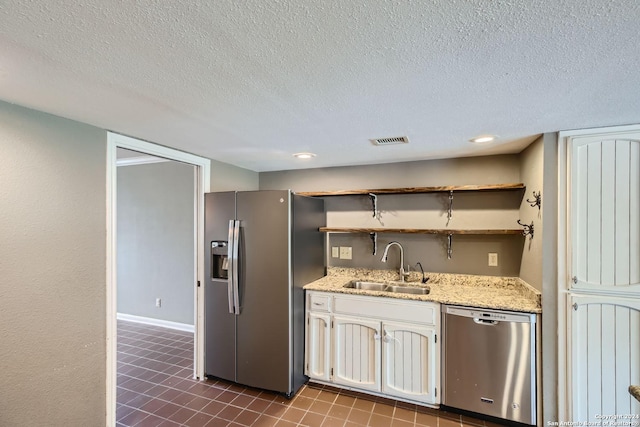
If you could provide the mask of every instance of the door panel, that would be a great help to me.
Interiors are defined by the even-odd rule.
[[[423,402],[433,402],[435,398],[436,363],[435,338],[435,328],[431,327],[399,324],[384,322],[383,327],[383,370],[382,374],[383,392],[393,395]]]
[[[570,286],[575,289],[585,289],[627,292],[640,290],[640,141],[629,134],[627,138],[579,137],[571,141],[571,221],[570,225],[572,260],[571,274],[577,281]]]
[[[330,368],[330,315],[327,313],[308,312],[308,319],[307,344],[306,350],[307,364],[307,375],[312,378],[324,381],[330,381],[330,376],[329,372]]]
[[[222,193],[205,193],[205,252],[206,256],[204,292],[205,304],[205,374],[234,381],[236,380],[235,316],[229,312],[229,303],[228,284],[226,280],[212,278],[212,268],[213,258],[211,248],[211,241],[227,241],[229,221],[235,217],[235,192],[224,192]]]
[[[381,363],[380,322],[348,317],[334,316],[333,320],[334,346],[333,352],[334,382],[362,389],[367,389],[377,391],[381,391],[380,370]]]
[[[205,375],[214,376],[236,382],[236,372],[235,315],[229,313],[227,280],[207,280],[204,287],[205,309]]]
[[[290,303],[291,293],[289,259],[290,242],[289,225],[289,195],[287,191],[262,191],[258,192],[241,192],[237,194],[237,218],[240,222],[240,253],[239,257],[240,303],[240,313],[237,317],[237,359],[238,367],[237,382],[251,386],[286,393],[291,392],[291,346]]]
[[[572,383],[573,420],[583,422],[601,422],[596,416],[604,414],[627,414],[640,413],[640,404],[628,392],[628,385],[640,384],[640,299],[593,296],[572,296],[569,303],[576,306],[571,310],[573,334],[572,351]]]

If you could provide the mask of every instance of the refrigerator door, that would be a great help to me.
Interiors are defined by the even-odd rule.
[[[237,193],[237,218],[240,222],[239,255],[239,285],[240,313],[237,317],[237,382],[246,385],[271,390],[288,394],[292,392],[291,378],[292,352],[290,253],[290,195],[288,191],[261,191]]]
[[[233,302],[233,295],[229,293],[229,280],[215,278],[212,267],[214,263],[213,256],[209,256],[209,261],[205,263],[205,279],[204,287],[205,309],[205,374],[233,381],[236,381],[236,317],[230,310],[230,296]],[[226,192],[224,193],[211,193],[205,194],[205,246],[207,253],[211,253],[211,241],[229,241],[229,221],[235,218],[235,192]]]

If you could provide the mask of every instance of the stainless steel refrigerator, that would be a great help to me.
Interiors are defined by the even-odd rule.
[[[304,383],[304,294],[302,286],[324,275],[324,239],[318,228],[325,224],[324,205],[322,200],[296,195],[286,190],[209,193],[205,195],[205,246],[210,256],[205,268],[205,374],[253,387],[279,392],[291,397]]]

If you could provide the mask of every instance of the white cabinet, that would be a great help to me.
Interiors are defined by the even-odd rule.
[[[558,351],[559,393],[559,418],[579,422],[599,422],[601,414],[623,414],[638,413],[640,406],[626,391],[629,385],[640,384],[640,125],[624,127],[561,132],[559,148],[560,185],[559,212],[559,257],[558,265],[560,293],[558,321],[559,341]]]
[[[439,401],[437,390],[439,386],[440,354],[438,339],[440,324],[440,306],[436,303],[405,300],[391,298],[336,294],[309,291],[307,295],[307,321],[306,344],[307,375],[315,381],[359,390],[418,403],[437,405]],[[328,324],[331,332],[329,337],[325,331]]]
[[[640,292],[640,131],[631,132],[581,136],[571,138],[569,144],[570,173],[569,224],[571,263],[570,267],[571,289],[598,292]]]
[[[416,325],[391,322],[384,322],[382,326],[383,357],[382,390],[385,394],[422,402],[437,402],[435,392],[439,376],[439,365],[436,358],[439,353],[436,349],[437,341],[435,326]]]
[[[309,377],[325,381],[330,381],[330,359],[331,355],[330,351],[331,347],[330,342],[331,335],[330,326],[331,321],[328,313],[309,312],[307,315],[307,328],[306,332],[307,336],[305,349],[306,361],[306,373]]]
[[[571,296],[571,320],[573,328],[572,341],[572,392],[573,415],[576,420],[598,423],[600,414],[640,414],[640,403],[627,392],[629,385],[640,384],[640,317],[640,298],[581,295]]]
[[[333,316],[333,367],[334,371],[333,383],[369,390],[381,391],[380,370],[381,363],[380,332],[380,322],[353,317],[343,316]]]

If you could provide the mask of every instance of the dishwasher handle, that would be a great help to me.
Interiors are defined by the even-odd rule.
[[[476,324],[488,326],[494,326],[498,324],[499,322],[495,320],[486,319],[478,318],[474,318],[473,320]]]

